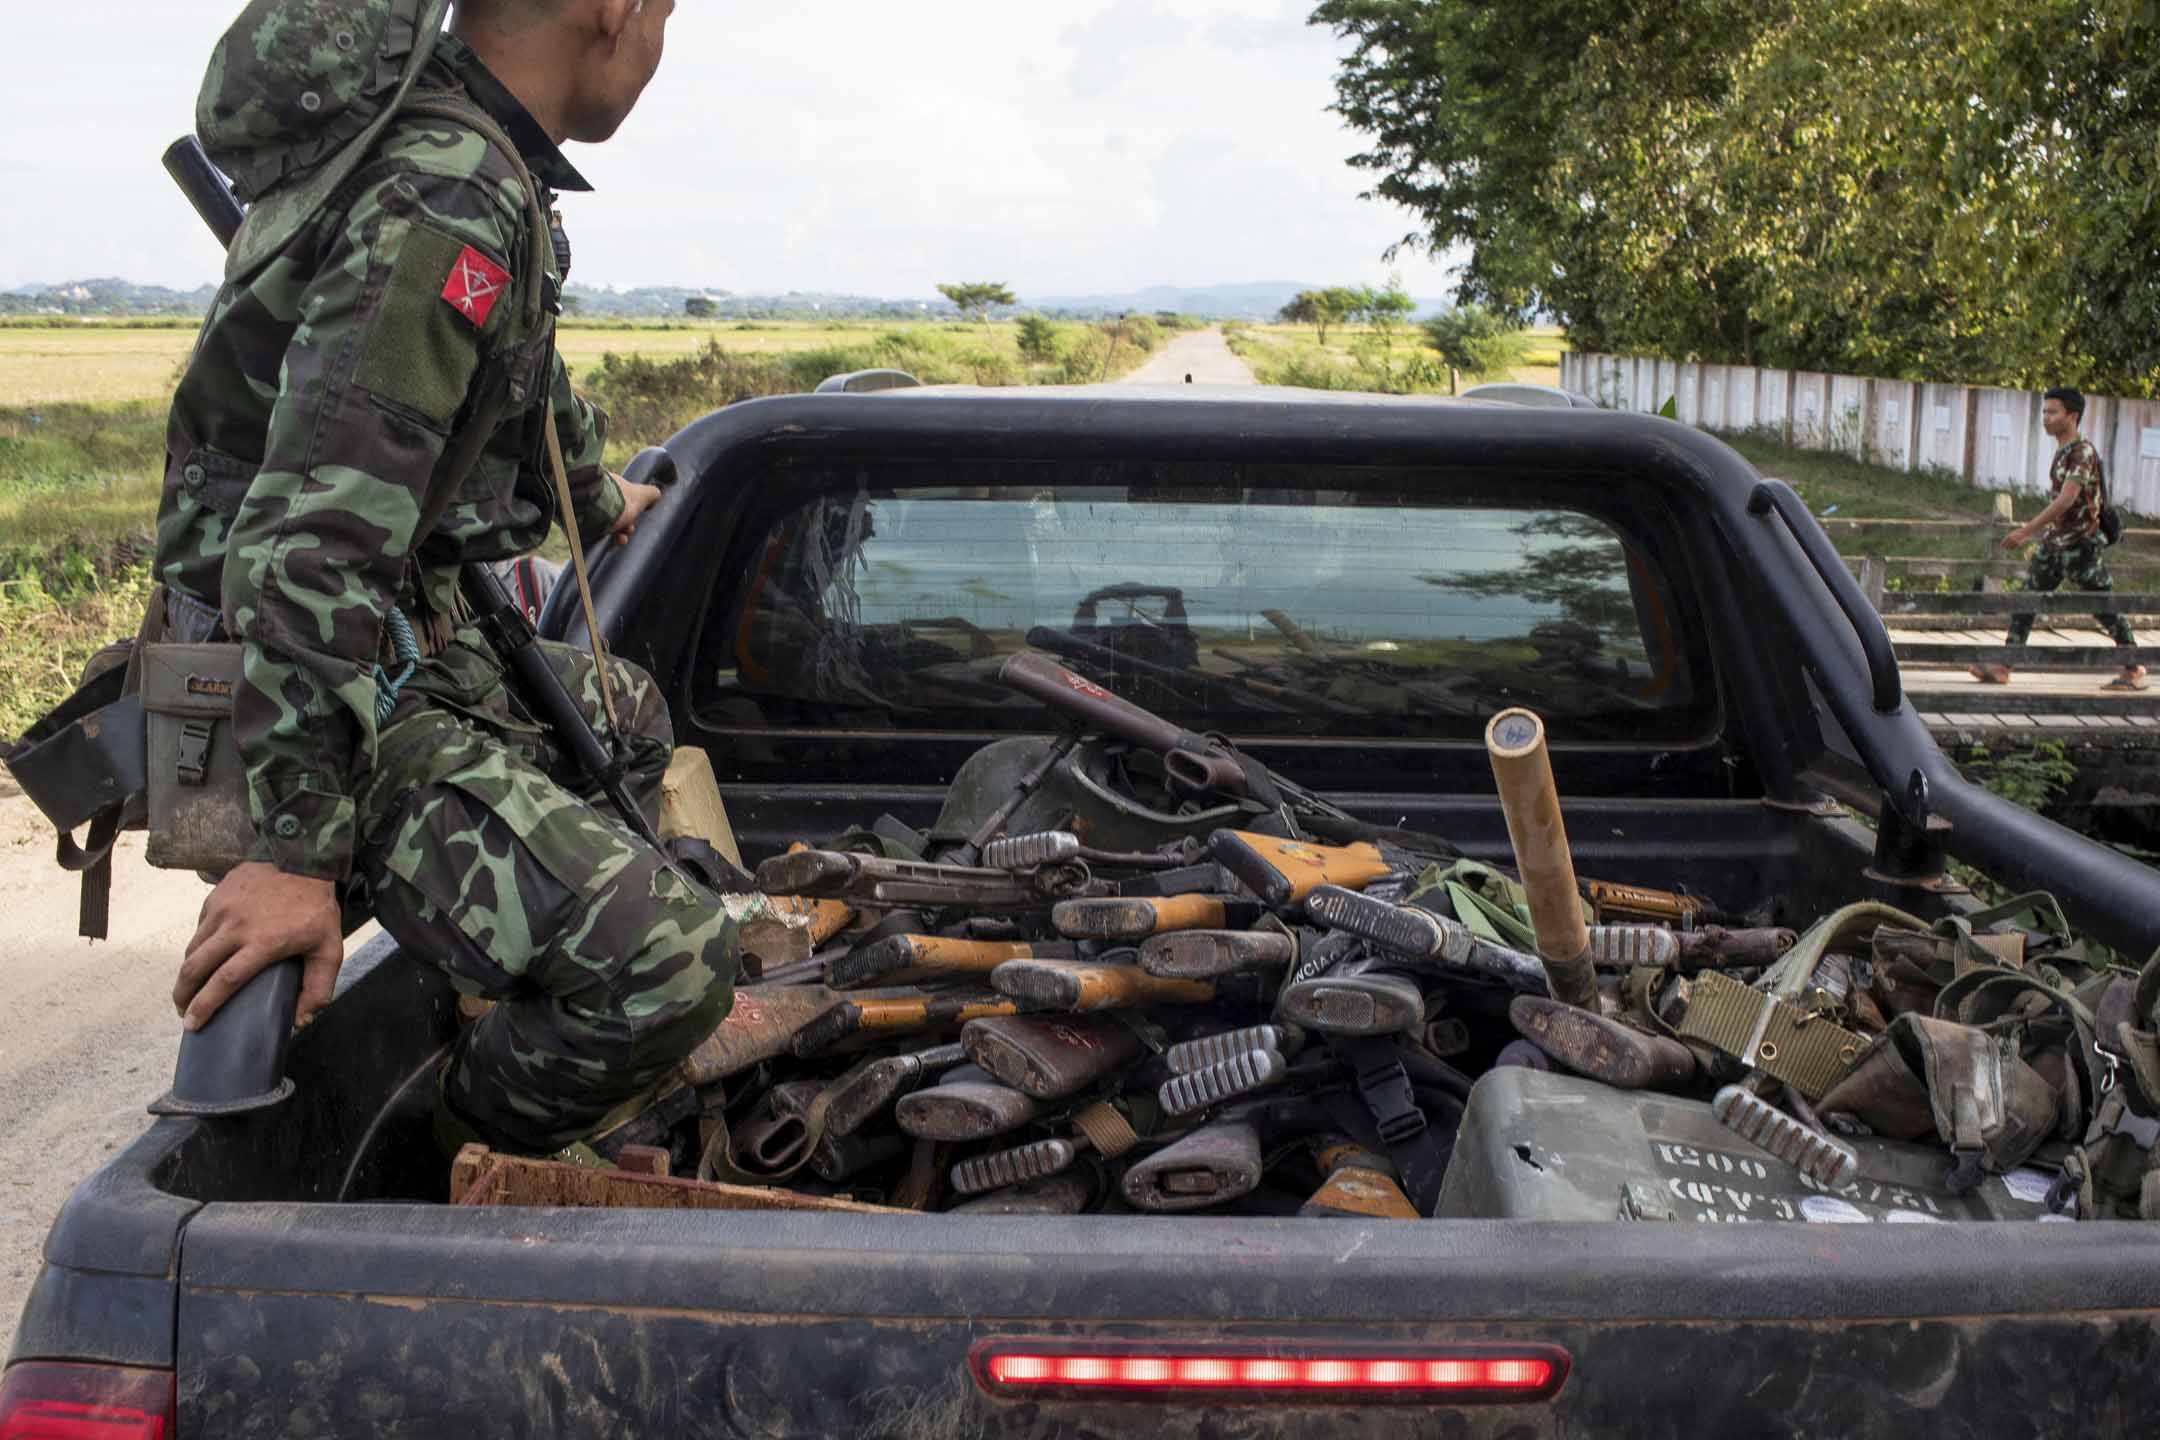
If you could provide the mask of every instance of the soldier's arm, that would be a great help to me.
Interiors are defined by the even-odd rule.
[[[235,697],[235,733],[247,769],[258,839],[251,857],[289,874],[336,880],[350,872],[355,844],[354,783],[372,765],[376,740],[374,672],[383,630],[413,548],[428,485],[485,355],[514,319],[517,304],[509,273],[520,262],[515,219],[494,187],[470,178],[408,173],[381,182],[356,200],[341,225],[326,226],[319,261],[295,303],[300,322],[286,353],[261,469],[231,530],[223,578],[223,609],[244,647],[242,679]]]
[[[609,418],[603,409],[573,390],[565,365],[559,353],[554,356],[551,383],[552,416],[556,424],[580,536],[587,546],[596,545],[607,536],[624,510],[624,495],[602,463]],[[552,478],[542,477],[551,486]]]
[[[2046,530],[2077,504],[2084,490],[2077,479],[2066,479],[2062,489],[2040,513],[2006,537],[2006,544],[2021,544]]]

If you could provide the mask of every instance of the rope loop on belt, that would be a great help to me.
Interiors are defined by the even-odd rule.
[[[378,727],[386,724],[395,707],[400,688],[412,678],[421,657],[417,639],[410,622],[400,609],[393,607],[387,611],[386,620],[394,658],[400,669],[394,677],[380,662],[375,668],[374,676],[378,691],[376,718]]]

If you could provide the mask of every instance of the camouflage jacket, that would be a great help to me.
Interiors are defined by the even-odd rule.
[[[2067,483],[2076,482],[2080,488],[2079,498],[2051,525],[2044,542],[2054,548],[2062,549],[2091,539],[2100,531],[2102,510],[2106,503],[2103,469],[2096,447],[2083,437],[2060,446],[2050,465],[2050,497],[2059,496]]]
[[[399,116],[317,218],[256,269],[228,276],[200,335],[170,410],[156,575],[169,589],[222,611],[226,631],[245,645],[234,727],[249,774],[259,858],[291,873],[343,880],[356,849],[354,793],[372,766],[377,736],[375,671],[391,606],[416,619],[453,615],[459,567],[513,556],[540,545],[556,516],[538,425],[545,414],[558,426],[582,535],[597,540],[620,513],[622,497],[601,466],[606,416],[573,393],[559,358],[550,352],[546,400],[502,416],[474,468],[427,534],[416,534],[455,436],[530,343],[519,302],[533,283],[529,206],[508,162],[474,133],[438,119]],[[515,98],[452,36],[437,38],[419,88],[461,95],[489,114],[517,145],[532,176],[548,191],[589,189]],[[559,284],[569,256],[558,229],[548,283]]]

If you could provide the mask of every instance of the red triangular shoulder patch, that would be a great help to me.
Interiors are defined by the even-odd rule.
[[[477,329],[484,326],[497,300],[505,290],[511,278],[509,272],[475,247],[468,245],[459,253],[440,297]]]

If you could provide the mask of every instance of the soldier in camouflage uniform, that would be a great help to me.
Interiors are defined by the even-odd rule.
[[[601,467],[606,417],[574,394],[552,346],[552,306],[570,258],[558,225],[536,235],[557,191],[589,189],[556,145],[612,135],[657,67],[672,0],[460,0],[451,33],[440,33],[448,0],[254,0],[214,56],[197,119],[206,147],[253,205],[171,410],[157,561],[172,639],[227,635],[245,646],[234,728],[248,774],[258,845],[209,897],[174,994],[191,1030],[262,967],[304,954],[302,1019],[328,1001],[342,951],[341,909],[370,908],[409,954],[441,967],[460,990],[502,1002],[460,1039],[443,1085],[446,1131],[537,1154],[580,1141],[606,1113],[661,1079],[728,1012],[737,965],[737,929],[720,905],[685,884],[603,807],[569,758],[506,688],[502,665],[459,608],[459,569],[532,550],[556,517],[592,542],[625,538],[658,491],[621,482]],[[651,810],[672,744],[666,708],[649,678],[620,662],[613,668],[637,797]],[[595,718],[601,706],[590,659],[558,645],[549,658]],[[557,517],[542,441],[549,424],[560,438],[576,514]],[[399,686],[389,636],[410,625],[425,658]]]
[[[2060,386],[2045,392],[2042,407],[2042,427],[2059,445],[2050,467],[2051,501],[2040,514],[2003,537],[2000,543],[2006,551],[2020,548],[2045,532],[2028,565],[2027,588],[2034,592],[2053,592],[2067,581],[2076,591],[2111,592],[2112,578],[2103,559],[2102,512],[2106,502],[2103,468],[2095,446],[2078,434],[2085,403],[2080,391]],[[2118,647],[2135,647],[2135,635],[2122,615],[2096,611],[2094,617]],[[2005,643],[2020,647],[2027,643],[2037,616],[2032,612],[2013,613]],[[2127,663],[2106,689],[2145,689],[2145,666]],[[1972,666],[1972,674],[1986,684],[2007,684],[2012,674],[2008,665]]]

